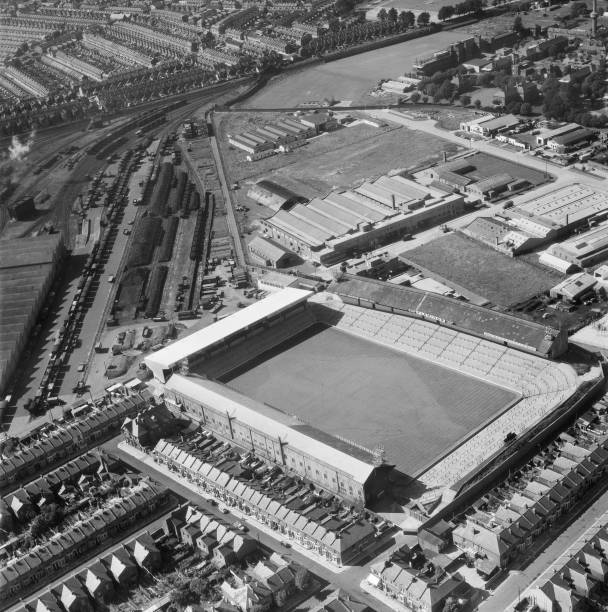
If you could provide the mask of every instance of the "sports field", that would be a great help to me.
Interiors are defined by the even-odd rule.
[[[337,434],[372,449],[380,443],[385,447],[387,460],[409,475],[415,475],[467,434],[498,413],[515,399],[515,395],[503,389],[409,356],[378,344],[364,340],[332,328],[318,325],[223,379],[225,383],[249,396],[292,414],[328,433]]]

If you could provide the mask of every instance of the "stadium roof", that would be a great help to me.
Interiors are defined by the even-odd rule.
[[[333,283],[327,290],[340,296],[362,299],[399,310],[408,312],[415,316],[426,317],[453,325],[464,331],[496,340],[504,340],[536,351],[544,355],[549,353],[554,339],[546,336],[549,330],[557,338],[558,331],[524,319],[439,295],[409,287],[404,287],[351,275],[346,275],[339,281]]]
[[[184,359],[202,351],[216,344],[226,338],[243,330],[265,318],[275,315],[308,299],[312,292],[288,287],[265,298],[215,323],[169,345],[145,358],[145,362],[156,375],[161,370],[168,369]]]
[[[186,377],[175,373],[165,384],[165,389],[186,395],[207,406],[219,407],[233,418],[261,432],[310,455],[324,463],[348,474],[357,482],[364,484],[373,472],[374,468],[371,454],[365,453],[367,461],[362,460],[363,451],[312,427],[296,418],[246,396],[222,384],[196,377]]]

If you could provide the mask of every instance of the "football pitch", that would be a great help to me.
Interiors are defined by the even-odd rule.
[[[279,347],[222,378],[223,382],[247,395],[297,417],[317,428],[353,441],[371,450],[380,443],[385,448],[387,461],[396,464],[401,471],[412,476],[418,474],[459,441],[514,402],[516,395],[504,389],[383,346],[319,324]]]

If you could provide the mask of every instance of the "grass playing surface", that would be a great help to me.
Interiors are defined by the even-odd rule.
[[[388,461],[397,465],[404,473],[412,475],[429,464],[448,448],[514,400],[516,396],[506,390],[331,328],[320,325],[223,378],[223,382],[249,396],[292,414],[328,433],[337,434],[372,449],[378,444],[384,445]]]

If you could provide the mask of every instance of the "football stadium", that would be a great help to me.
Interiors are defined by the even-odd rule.
[[[449,488],[502,448],[507,434],[522,434],[572,395],[583,381],[571,366],[555,361],[567,348],[566,333],[509,315],[422,291],[345,274],[319,294],[295,288],[283,289],[146,357],[146,363],[163,387],[165,398],[218,434],[243,448],[250,448],[282,466],[352,500],[367,504],[385,488],[387,472],[393,468],[419,481],[427,490]]]

